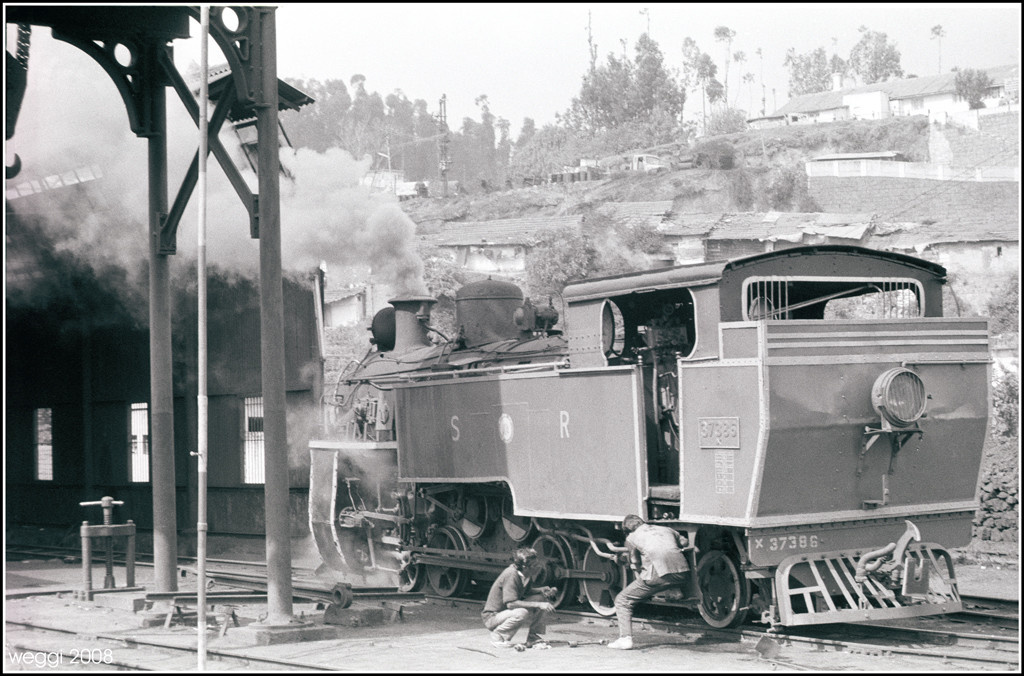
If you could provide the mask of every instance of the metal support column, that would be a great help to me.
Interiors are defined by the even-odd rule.
[[[259,45],[261,64],[259,105],[257,112],[259,206],[261,330],[261,369],[264,416],[265,520],[268,582],[268,611],[266,625],[285,624],[292,622],[291,549],[289,515],[289,480],[286,418],[283,295],[279,193],[278,90],[276,59],[276,29],[275,8],[263,6],[259,9],[261,36]]]
[[[174,455],[171,297],[169,265],[169,256],[159,254],[162,219],[168,211],[166,93],[158,65],[157,50],[165,48],[155,43],[147,43],[144,57],[148,66],[147,76],[142,79],[150,106],[152,132],[148,137],[149,173],[149,233],[150,256],[149,323],[152,424],[151,435],[151,458],[153,501],[153,534],[154,580],[157,591],[177,591],[177,573],[176,481]]]

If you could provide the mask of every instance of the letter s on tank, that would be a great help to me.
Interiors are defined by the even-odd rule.
[[[461,434],[460,429],[458,426],[459,419],[458,416],[452,416],[450,421],[451,433],[451,437],[453,441],[458,441]]]

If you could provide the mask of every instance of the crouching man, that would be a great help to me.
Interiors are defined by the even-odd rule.
[[[544,649],[550,647],[543,639],[548,617],[555,610],[550,600],[556,595],[556,589],[549,587],[531,588],[531,582],[537,571],[538,559],[537,552],[531,548],[520,548],[514,552],[512,564],[501,573],[491,587],[482,614],[484,626],[491,631],[491,642],[496,647],[513,647],[512,638],[521,627],[526,626],[528,630],[525,644],[527,648]]]

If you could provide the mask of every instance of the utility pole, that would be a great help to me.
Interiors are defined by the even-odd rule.
[[[449,160],[448,152],[449,138],[449,132],[446,120],[446,95],[443,93],[439,103],[439,112],[437,117],[441,135],[439,143],[440,157],[439,165],[443,186],[443,196],[448,197],[448,182]]]

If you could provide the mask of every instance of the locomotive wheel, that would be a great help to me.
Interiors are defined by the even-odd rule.
[[[698,562],[696,571],[697,583],[700,593],[699,612],[706,623],[715,628],[737,627],[746,619],[750,597],[750,584],[742,575],[735,560],[725,552],[720,550],[712,550],[703,555]]]
[[[526,540],[532,532],[533,522],[530,517],[524,517],[516,516],[513,511],[513,504],[510,496],[506,496],[502,503],[502,524],[506,533],[511,540],[518,543]]]
[[[538,563],[543,566],[532,584],[534,587],[547,586],[554,586],[557,590],[556,596],[550,601],[554,606],[559,607],[567,597],[572,598],[573,579],[559,576],[559,572],[576,568],[576,560],[572,547],[564,537],[552,534],[545,534],[540,536],[534,541],[532,548],[536,550],[538,555]]]
[[[446,567],[442,565],[428,565],[426,569],[426,576],[432,588],[439,596],[446,597],[456,596],[462,593],[469,578],[468,570],[463,569]],[[466,551],[468,546],[463,535],[456,529],[449,526],[445,526],[437,530],[430,539],[428,546],[432,548],[447,549],[457,551]]]
[[[584,593],[591,607],[599,614],[603,616],[610,616],[615,614],[614,600],[616,596],[624,587],[623,572],[623,567],[614,560],[599,556],[592,548],[588,548],[584,556],[583,571],[603,574],[601,580],[587,579],[581,581]]]
[[[487,497],[478,495],[471,495],[466,497],[462,517],[459,522],[459,526],[463,533],[471,540],[475,540],[484,535],[491,521],[491,508],[490,501]]]
[[[398,587],[400,592],[411,592],[418,591],[423,585],[425,575],[423,573],[423,566],[418,564],[414,564],[407,567],[399,573],[399,582]]]

